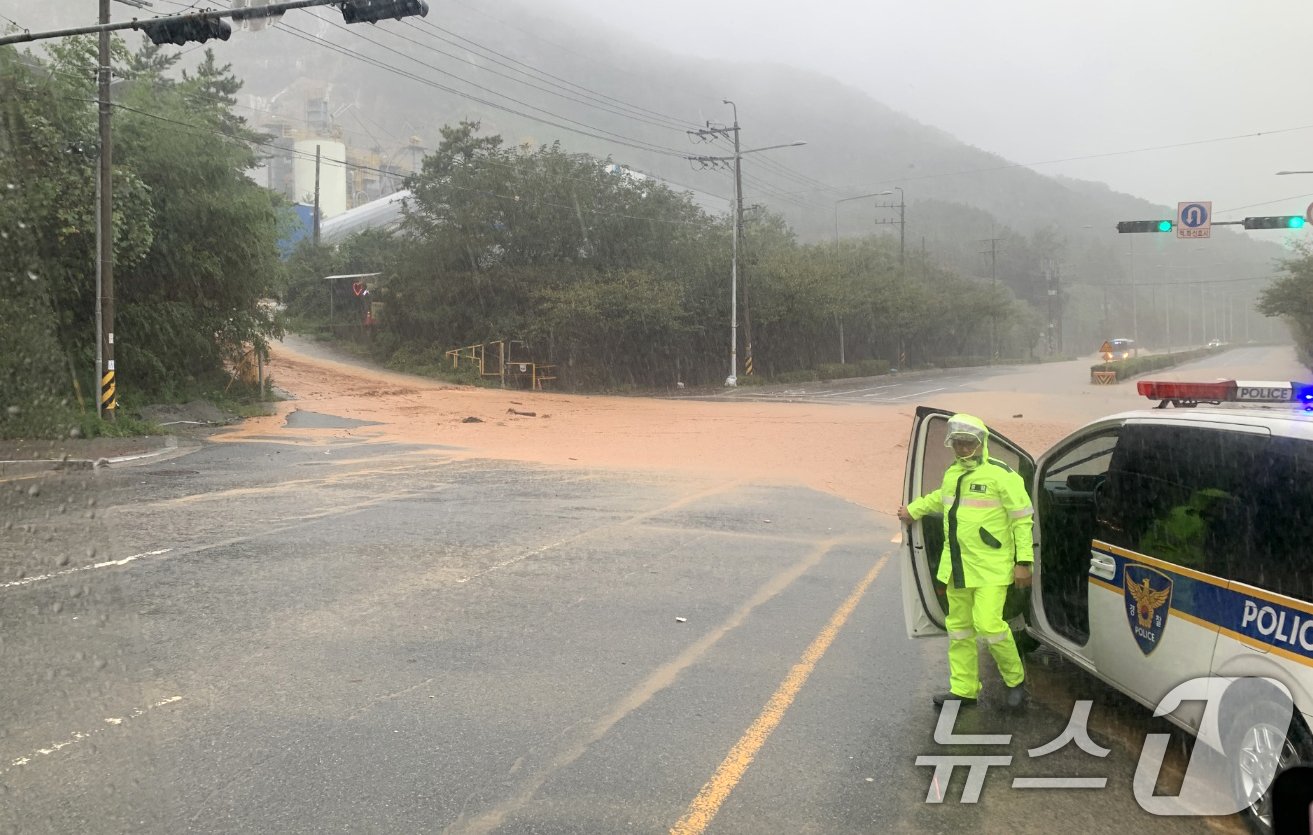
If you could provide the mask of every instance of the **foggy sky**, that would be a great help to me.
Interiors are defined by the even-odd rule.
[[[1313,197],[1313,176],[1273,176],[1278,169],[1313,169],[1313,98],[1307,89],[1313,61],[1308,42],[1313,29],[1313,5],[1303,0],[1176,0],[1079,3],[1068,0],[940,0],[934,3],[826,0],[803,3],[772,0],[663,0],[657,4],[602,0],[540,0],[540,14],[555,7],[671,51],[724,60],[777,62],[828,74],[921,121],[1019,163],[1036,163],[1264,132],[1272,135],[1034,166],[1037,171],[1105,182],[1115,189],[1173,206],[1177,201],[1212,200],[1220,219],[1255,214],[1303,213]],[[59,9],[65,18],[86,8],[85,23],[94,22],[95,0],[0,0],[0,14],[37,26]],[[510,13],[496,0],[430,0],[430,19],[440,19],[448,3],[495,17]],[[198,7],[227,7],[227,0],[213,0]],[[800,147],[791,159],[820,150]],[[832,184],[860,190],[862,183]],[[177,9],[157,3],[157,12]]]
[[[779,62],[823,72],[863,90],[899,111],[1016,162],[1030,163],[1294,128],[1288,133],[1035,167],[1037,171],[1105,182],[1117,189],[1173,206],[1179,201],[1212,200],[1219,217],[1237,219],[1247,214],[1302,214],[1313,197],[1313,176],[1273,176],[1278,169],[1313,169],[1313,98],[1308,89],[1313,72],[1313,4],[1296,0],[1175,0],[1080,3],[1069,0],[940,0],[934,3],[828,0],[803,3],[773,0],[663,0],[659,3],[618,3],[613,0],[549,0],[673,51],[714,58]],[[1268,204],[1241,211],[1224,211],[1260,202]]]

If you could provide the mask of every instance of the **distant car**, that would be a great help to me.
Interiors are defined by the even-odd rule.
[[[1221,347],[1225,344],[1219,339],[1214,338],[1208,342],[1207,347],[1212,348],[1217,348]]]
[[[1133,340],[1127,339],[1112,339],[1104,342],[1101,348],[1101,356],[1106,361],[1120,360],[1131,358],[1135,352],[1135,344]]]

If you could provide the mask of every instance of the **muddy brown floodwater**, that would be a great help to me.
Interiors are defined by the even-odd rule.
[[[275,346],[269,375],[295,399],[280,403],[274,416],[252,419],[221,437],[234,441],[269,435],[284,426],[288,414],[298,409],[377,423],[352,429],[297,429],[300,436],[351,437],[380,442],[431,444],[462,448],[458,455],[532,462],[554,466],[695,473],[753,481],[799,484],[836,495],[889,517],[898,506],[914,405],[812,405],[792,403],[720,402],[564,394],[465,387],[336,361],[284,344]],[[963,392],[951,408],[969,409],[1033,453],[1039,453],[1084,421],[1058,407],[1063,395],[1025,397],[1024,409],[1039,415],[1049,399],[1064,420],[1040,421],[1012,418],[1021,406],[1016,393]]]

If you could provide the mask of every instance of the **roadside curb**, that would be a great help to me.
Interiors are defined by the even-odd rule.
[[[65,470],[89,470],[156,457],[177,450],[179,446],[176,435],[163,436],[162,446],[151,451],[108,457],[94,458],[78,458],[68,457],[19,460],[0,460],[0,477],[23,475]]]

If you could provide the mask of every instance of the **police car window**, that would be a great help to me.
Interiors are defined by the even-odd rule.
[[[1060,477],[1065,479],[1071,476],[1097,476],[1105,474],[1109,467],[1114,446],[1117,442],[1117,434],[1109,434],[1092,439],[1065,453],[1051,464],[1045,476],[1046,481]]]
[[[1119,546],[1185,567],[1227,577],[1232,568],[1249,562],[1256,507],[1267,498],[1256,482],[1269,441],[1268,436],[1193,427],[1127,425],[1115,450],[1098,513],[1097,537]]]
[[[925,446],[923,452],[923,491],[928,492],[939,487],[945,470],[954,461],[954,453],[945,443],[947,435],[948,421],[946,417],[929,420],[926,425],[927,430]]]
[[[1252,548],[1249,560],[1234,565],[1232,576],[1236,580],[1313,603],[1313,572],[1308,555],[1308,526],[1313,517],[1313,442],[1302,439],[1277,437],[1272,439],[1264,455],[1255,486],[1261,491],[1262,498],[1254,504]]]
[[[1084,439],[1057,452],[1047,461],[1043,475],[1043,489],[1036,498],[1040,531],[1041,553],[1044,581],[1041,589],[1046,616],[1052,628],[1074,642],[1084,645],[1089,635],[1088,600],[1088,574],[1090,555],[1090,541],[1094,538],[1097,501],[1119,437],[1114,431]]]

